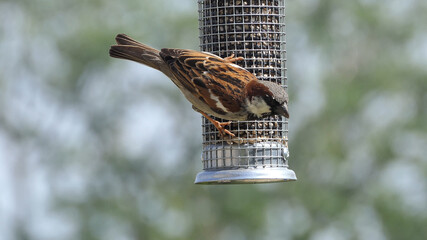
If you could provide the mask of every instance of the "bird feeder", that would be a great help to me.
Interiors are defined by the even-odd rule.
[[[237,57],[243,57],[244,61],[235,63],[251,72],[260,80],[271,81],[280,84],[286,89],[287,85],[286,70],[285,5],[284,0],[198,0],[199,12],[200,47],[202,51],[209,52],[224,58],[233,54]],[[210,121],[203,117],[202,122],[203,147],[202,154],[203,171],[197,174],[195,184],[263,183],[292,181],[296,180],[296,175],[288,166],[289,153],[288,144],[288,119],[276,116],[254,121],[234,121],[225,128],[235,134],[235,137],[221,135]],[[223,122],[228,121],[218,118],[213,119]]]

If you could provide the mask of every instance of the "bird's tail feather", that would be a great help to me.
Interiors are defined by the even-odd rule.
[[[136,41],[124,34],[117,34],[116,39],[117,44],[110,47],[109,53],[111,57],[124,59],[133,61],[138,62],[158,70],[161,71],[160,66],[164,64],[159,54],[160,52],[159,50],[155,49]]]

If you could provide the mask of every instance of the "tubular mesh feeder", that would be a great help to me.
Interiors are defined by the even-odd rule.
[[[243,57],[245,61],[240,61],[236,63],[256,75],[257,79],[277,82],[287,89],[285,63],[286,59],[285,40],[285,7],[284,0],[198,0],[199,12],[200,47],[202,51],[211,52],[224,58],[233,54],[237,57]],[[203,141],[202,161],[204,170],[197,175],[195,183],[200,184],[247,183],[260,183],[290,181],[297,179],[294,172],[288,168],[288,123],[286,119],[277,116],[255,121],[234,121],[227,128],[237,136],[222,138],[212,123],[203,117],[202,121]],[[222,122],[227,120],[213,118]]]

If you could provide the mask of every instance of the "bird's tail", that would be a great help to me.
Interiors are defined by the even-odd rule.
[[[148,66],[163,72],[165,70],[160,68],[165,64],[159,55],[160,51],[143,44],[134,40],[128,36],[124,34],[119,34],[115,37],[117,44],[110,47],[109,53],[111,57],[129,60],[141,63]]]

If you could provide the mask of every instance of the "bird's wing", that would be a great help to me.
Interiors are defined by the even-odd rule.
[[[246,84],[252,80],[257,80],[255,76],[246,70],[230,62],[230,61],[209,53],[195,51],[191,50],[175,49],[162,49],[160,55],[170,68],[180,82],[191,92],[201,98],[213,109],[219,113],[224,113],[228,111],[235,112],[239,111],[241,102],[244,96],[244,91]]]

